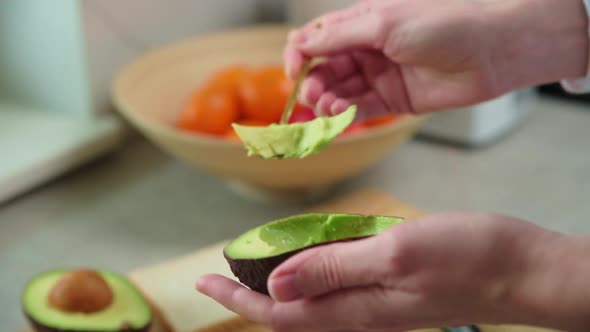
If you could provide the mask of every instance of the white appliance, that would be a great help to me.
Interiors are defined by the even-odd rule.
[[[507,94],[503,96],[490,101],[469,107],[445,111],[432,114],[430,119],[421,127],[418,133],[422,136],[441,140],[441,141],[473,147],[483,147],[494,143],[506,136],[518,127],[526,118],[531,110],[532,101],[537,97],[533,90],[529,89]]]
[[[530,110],[528,105],[537,95],[531,90],[524,90],[505,95],[490,101],[469,107],[432,114],[431,118],[421,128],[418,133],[424,136],[438,139],[442,141],[477,147],[492,144],[509,133],[525,120]],[[299,26],[325,13],[355,4],[359,0],[287,0],[287,21],[294,26]]]
[[[278,13],[277,2],[270,0],[176,0],[172,2],[165,0],[1,0],[0,8],[0,202],[6,201],[117,147],[126,132],[123,123],[112,113],[109,93],[111,81],[118,68],[136,56],[151,48],[200,33],[254,23],[266,12]]]

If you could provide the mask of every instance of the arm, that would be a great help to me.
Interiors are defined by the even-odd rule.
[[[530,248],[523,247],[521,250],[528,252],[524,277],[515,283],[510,300],[511,305],[520,315],[519,322],[527,324],[535,324],[574,332],[590,331],[590,236],[560,236],[549,240],[541,238]]]
[[[364,110],[360,115],[370,117],[391,113],[421,113],[467,106],[491,99],[514,90],[586,75],[590,40],[588,33],[588,20],[583,0],[522,0],[482,1],[452,0],[442,1],[410,0],[370,1],[366,0],[344,10],[328,14],[318,19],[322,28],[313,23],[293,32],[285,51],[285,63],[289,75],[295,75],[300,69],[303,56],[325,58],[325,62],[312,70],[302,86],[301,101],[314,107],[317,115],[337,114],[353,104]]]
[[[588,26],[588,15],[582,0],[566,0],[562,1],[546,0],[514,0],[512,1],[497,1],[487,4],[482,14],[487,20],[486,25],[498,36],[498,40],[493,49],[493,65],[498,71],[501,84],[508,90],[535,85],[582,77],[587,76],[590,57],[589,52],[590,37]]]
[[[199,280],[197,288],[240,315],[271,326],[278,331],[325,330],[368,330],[399,331],[476,323],[501,324],[518,324],[560,329],[575,332],[590,332],[590,238],[565,235],[547,230],[525,221],[500,215],[484,213],[446,213],[427,216],[398,225],[376,237],[353,242],[328,245],[307,250],[292,257],[274,270],[267,284],[272,298],[248,290],[237,283],[220,276],[206,276]]]
[[[589,49],[588,66],[587,74],[585,78],[569,79],[565,79],[560,82],[564,90],[571,93],[590,93],[590,51]],[[584,0],[587,15],[590,20],[590,0]],[[588,35],[590,39],[590,25],[588,29]]]

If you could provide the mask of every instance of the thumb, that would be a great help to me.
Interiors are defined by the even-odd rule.
[[[345,242],[322,246],[306,250],[292,257],[283,263],[272,272],[269,278],[268,287],[270,295],[277,301],[291,301],[305,297],[312,297],[332,292],[343,288],[368,286],[381,282],[389,272],[390,266],[386,260],[391,250],[386,247],[382,237],[376,236],[361,240]]]
[[[320,20],[318,26],[313,29],[302,29],[292,33],[291,40],[295,40],[297,44],[297,48],[304,54],[310,57],[319,56],[328,56],[361,49],[379,49],[383,43],[386,32],[379,13],[375,12],[370,12],[339,21],[326,21],[325,23]]]

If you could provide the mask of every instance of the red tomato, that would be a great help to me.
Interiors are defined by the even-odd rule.
[[[236,97],[230,90],[205,87],[197,91],[189,100],[182,111],[179,119],[177,125],[181,129],[196,132],[218,135],[224,134],[239,117],[239,109]]]
[[[241,79],[238,90],[242,107],[243,115],[247,118],[261,120],[271,122],[279,122],[290,93],[293,88],[293,82],[287,78],[281,66],[267,66],[251,71]]]
[[[311,108],[305,106],[298,103],[294,109],[290,119],[288,123],[294,123],[307,122],[312,120],[316,118],[316,116]]]
[[[224,134],[224,138],[225,138],[232,141],[238,141],[239,143],[240,139],[239,137],[233,128],[231,128]]]
[[[207,87],[213,87],[225,90],[233,90],[237,95],[237,91],[239,83],[249,72],[249,68],[244,65],[238,65],[232,65],[221,69],[212,74],[209,80],[205,83]]]
[[[367,126],[372,127],[374,127],[388,124],[398,119],[399,116],[395,114],[388,114],[371,119],[367,120],[364,122]]]
[[[358,122],[352,124],[341,133],[338,137],[343,137],[361,133],[367,130],[367,126],[363,123]]]

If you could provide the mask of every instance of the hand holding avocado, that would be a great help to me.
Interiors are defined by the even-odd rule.
[[[307,249],[291,257],[272,271],[268,283],[269,296],[246,288],[238,283],[218,275],[205,276],[198,281],[197,289],[231,310],[252,320],[267,324],[277,331],[312,330],[368,330],[401,331],[423,328],[474,323],[510,323],[566,329],[570,331],[585,331],[585,314],[590,304],[585,277],[590,271],[590,261],[587,257],[589,242],[545,230],[525,221],[493,214],[446,213],[433,215],[397,224],[375,236],[350,242],[336,243]],[[571,266],[565,270],[552,268],[563,262],[565,256],[573,262],[585,262],[577,266]]]
[[[232,271],[240,281],[251,289],[264,294],[268,294],[267,284],[270,273],[280,264],[297,253],[313,247],[336,242],[352,241],[376,235],[395,225],[404,221],[402,217],[361,215],[355,214],[332,214],[313,213],[293,216],[273,221],[250,230],[230,242],[224,250],[224,255],[229,264]]]
[[[589,331],[590,281],[590,238],[569,236],[543,229],[525,221],[493,214],[451,213],[433,215],[405,222],[366,239],[309,248],[291,257],[273,270],[266,285],[271,296],[244,287],[238,283],[217,275],[205,276],[198,281],[197,289],[237,313],[270,326],[277,331],[312,330],[352,330],[403,331],[421,328],[477,323],[521,324],[575,331]],[[357,121],[393,113],[422,113],[466,106],[492,99],[513,90],[588,75],[588,19],[583,1],[525,0],[488,1],[366,0],[343,10],[329,14],[292,33],[285,51],[287,73],[293,78],[300,71],[305,57],[323,57],[325,61],[313,68],[302,84],[301,102],[314,107],[315,115],[322,116],[341,114],[352,105],[358,106]]]

